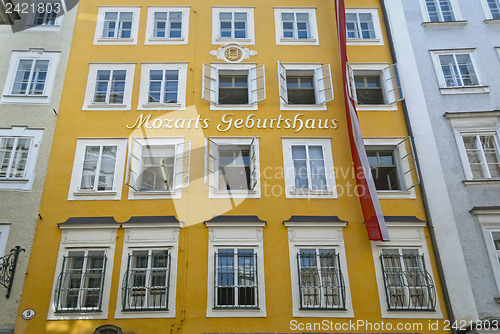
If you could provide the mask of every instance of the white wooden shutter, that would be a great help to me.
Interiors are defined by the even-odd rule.
[[[218,144],[206,137],[205,158],[205,182],[211,189],[217,190],[218,161]]]
[[[315,69],[315,81],[317,92],[317,104],[323,104],[327,102],[332,101],[334,98],[333,86],[332,82],[330,65],[328,64],[323,66],[322,66]]]
[[[253,104],[262,101],[266,99],[265,75],[265,69],[264,65],[260,65],[249,69],[250,92],[249,93],[249,104]]]
[[[279,87],[279,93],[280,97],[285,104],[288,104],[287,84],[286,75],[286,69],[278,59],[278,67]]]
[[[176,190],[188,188],[190,183],[190,169],[191,147],[191,141],[184,141],[186,142],[179,143],[175,145],[175,151],[174,174],[174,178],[173,190]]]
[[[256,136],[254,136],[250,144],[250,157],[249,161],[250,165],[250,190],[255,190],[256,187],[258,183],[259,178],[259,174],[257,162],[257,149],[257,144],[258,142]]]
[[[214,67],[204,63],[203,66],[203,73],[202,84],[203,82],[202,91],[202,99],[209,101],[215,104],[218,104],[218,77],[219,79],[218,69]]]
[[[356,88],[355,84],[354,71],[351,66],[347,63],[346,64],[346,69],[347,81],[349,97],[355,101],[355,103],[357,103],[357,99]]]
[[[142,164],[142,146],[140,142],[135,138],[131,138],[129,146],[129,157],[127,165],[127,169],[126,184],[134,190],[137,191],[139,190],[140,178],[139,178],[141,170]]]
[[[382,75],[381,75],[384,85],[385,90],[387,95],[387,104],[392,104],[397,102],[403,100],[403,96],[397,68],[397,64],[394,64],[387,67],[382,70]]]
[[[417,164],[414,157],[414,151],[412,138],[408,136],[400,142],[397,145],[399,152],[406,152],[405,154],[400,156],[402,170],[407,192],[410,190],[419,184],[420,184],[420,179],[417,167]],[[405,144],[408,143],[408,146]]]

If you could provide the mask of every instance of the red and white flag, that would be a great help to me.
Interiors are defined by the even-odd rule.
[[[351,152],[353,160],[361,205],[369,239],[373,241],[389,241],[389,237],[384,218],[379,201],[362,137],[359,121],[354,101],[349,92],[347,69],[346,34],[346,24],[344,0],[336,0],[336,6],[337,25],[343,82],[343,89],[345,104]]]

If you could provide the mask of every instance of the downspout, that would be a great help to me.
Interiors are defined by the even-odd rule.
[[[455,318],[452,309],[447,286],[442,266],[442,262],[437,245],[433,224],[428,205],[428,202],[423,179],[420,170],[418,155],[416,150],[414,150],[414,161],[419,178],[421,180],[420,184],[420,188],[422,195],[422,199],[428,224],[428,228],[432,245],[434,250],[436,263],[438,271],[438,275],[442,286],[442,290],[444,297],[447,311],[451,324],[455,323]],[[390,49],[394,64],[397,63],[397,59],[393,43],[391,29],[389,24],[385,0],[381,0],[383,16],[387,32]],[[404,98],[401,102],[410,139],[413,145],[413,132],[409,119],[407,106]],[[452,328],[452,332],[456,334],[457,330]]]

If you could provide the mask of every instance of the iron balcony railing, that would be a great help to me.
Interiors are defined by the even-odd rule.
[[[20,253],[26,251],[19,246],[14,247],[16,248],[11,249],[8,254],[0,258],[0,284],[7,288],[7,292],[6,296],[7,300],[10,296],[16,270],[18,258]]]

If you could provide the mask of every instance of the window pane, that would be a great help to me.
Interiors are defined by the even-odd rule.
[[[456,57],[458,63],[458,67],[463,81],[464,86],[472,86],[477,85],[479,84],[474,69],[471,58],[469,54],[457,54]]]
[[[15,138],[1,138],[0,143],[0,178],[7,178],[8,176],[8,171],[13,151],[15,142]]]
[[[30,88],[29,95],[39,95],[43,94],[44,90],[45,83],[48,70],[49,60],[37,60],[35,63],[34,70],[32,75]]]
[[[101,160],[99,179],[98,183],[97,190],[112,190],[113,188],[114,175],[117,149],[117,146],[104,146],[103,148]]]
[[[113,70],[113,75],[111,84],[110,95],[109,103],[112,104],[122,104],[124,99],[124,94],[126,75],[126,71],[124,70],[115,70],[114,72]]]
[[[20,138],[17,140],[17,144],[14,155],[11,168],[10,177],[15,178],[22,178],[24,177],[27,161],[28,156],[31,143],[31,138]]]
[[[131,36],[132,23],[133,13],[131,12],[121,12],[120,15],[120,20],[118,30],[118,38],[130,38]]]
[[[488,5],[490,10],[491,16],[492,14],[492,19],[500,19],[500,2],[497,0],[487,0]]]
[[[100,152],[101,146],[87,146],[85,152],[83,167],[81,184],[80,188],[83,190],[95,190],[94,185],[98,163]]]
[[[115,33],[116,26],[116,22],[118,18],[118,12],[106,12],[104,17],[104,21],[103,32],[102,37],[112,38],[115,37],[116,31]]]
[[[26,94],[29,81],[31,74],[32,67],[33,63],[33,60],[27,59],[19,60],[19,64],[16,73],[12,90],[12,94]]]
[[[99,70],[97,71],[96,80],[96,84],[93,102],[96,103],[106,103],[106,99],[108,86],[111,73],[111,71],[107,70]]]
[[[143,146],[143,160],[142,158],[143,168],[142,173],[139,178],[140,188],[141,191],[162,191],[171,190],[173,186],[174,157],[175,153],[175,145],[156,145],[154,146]]]

